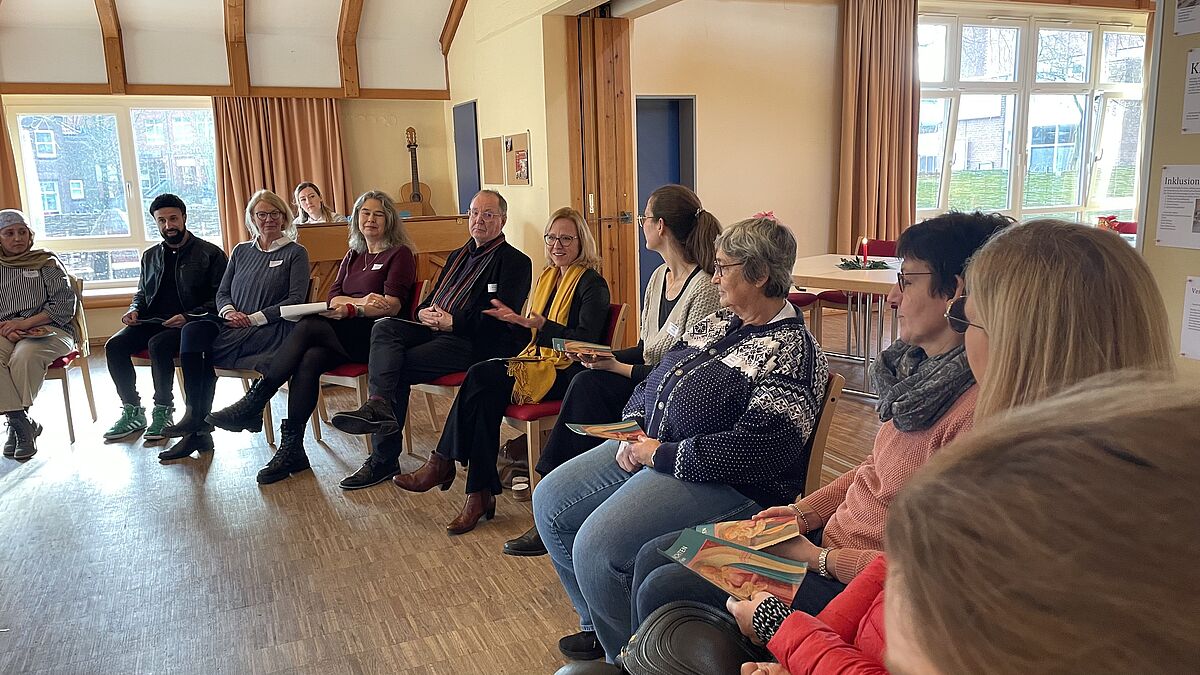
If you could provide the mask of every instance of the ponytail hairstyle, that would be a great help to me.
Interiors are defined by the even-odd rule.
[[[721,231],[721,224],[716,217],[704,209],[698,196],[689,188],[676,184],[669,184],[656,189],[646,203],[654,216],[662,219],[667,228],[680,246],[687,261],[700,267],[708,274],[712,274],[716,248],[715,241]]]

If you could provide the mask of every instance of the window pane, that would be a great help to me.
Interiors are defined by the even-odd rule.
[[[216,194],[215,169],[215,135],[212,114],[209,109],[136,109],[131,111],[134,138],[145,218],[146,235],[152,242],[161,238],[148,208],[157,195],[168,192],[180,196],[187,206],[187,227],[193,234],[219,244],[221,239]]]
[[[1081,222],[1082,217],[1078,211],[1066,211],[1060,212],[1029,214],[1022,214],[1020,221],[1025,222],[1041,219],[1055,219],[1064,220],[1070,222]]]
[[[988,209],[1008,209],[1013,136],[1015,95],[964,95],[960,97],[958,120],[955,134],[949,193],[949,208],[961,210]]]
[[[1087,82],[1089,78],[1088,67],[1090,60],[1090,31],[1081,30],[1039,29],[1036,80],[1040,82],[1067,82],[1074,83]]]
[[[64,262],[69,272],[85,281],[105,281],[125,279],[138,279],[140,272],[139,266],[140,256],[138,249],[127,249],[59,252],[59,256]]]
[[[37,186],[41,199],[41,208],[30,205],[32,225],[40,238],[96,237],[126,235],[130,234],[115,115],[89,114],[85,115],[18,115],[18,121],[23,166],[27,186]],[[80,190],[73,190],[72,184],[79,184]],[[82,190],[83,198],[74,199]]]
[[[969,81],[1012,82],[1016,80],[1016,71],[1019,35],[1019,29],[1002,27],[964,26],[962,30],[961,49],[960,80]]]
[[[1142,113],[1142,101],[1134,99],[1106,99],[1102,116],[1100,136],[1097,146],[1097,159],[1094,165],[1089,193],[1090,202],[1102,205],[1106,200],[1134,198],[1137,187],[1136,169],[1139,151],[1140,129]]]
[[[949,120],[950,100],[943,98],[921,99],[920,107],[919,134],[917,147],[918,157],[917,192],[917,209],[936,208],[940,205],[940,189],[947,128]]]
[[[918,61],[919,77],[922,82],[943,82],[946,78],[947,25],[935,24],[920,24],[918,28]]]
[[[1145,35],[1124,33],[1104,33],[1101,80],[1106,83],[1130,83],[1134,84],[1142,82],[1145,47]]]
[[[1023,193],[1023,206],[1032,208],[1053,206],[1074,205],[1080,203],[1080,165],[1083,149],[1087,99],[1086,95],[1033,95],[1030,100],[1029,115],[1030,128],[1027,165]]]

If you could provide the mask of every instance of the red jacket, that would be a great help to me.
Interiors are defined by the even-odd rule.
[[[885,645],[883,603],[886,562],[882,555],[872,562],[821,612],[815,617],[799,611],[793,612],[784,622],[767,645],[774,656],[794,675],[876,675],[888,673],[883,664]]]

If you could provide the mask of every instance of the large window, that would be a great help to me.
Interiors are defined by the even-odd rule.
[[[220,245],[220,235],[215,182],[215,138],[211,108],[206,100],[136,101],[128,104],[99,101],[94,105],[64,105],[13,96],[12,104],[6,99],[7,120],[17,148],[22,196],[39,244],[59,253],[72,272],[92,285],[110,286],[129,284],[138,277],[140,252],[162,240],[148,210],[156,195],[169,191],[180,196],[188,206],[188,229],[194,234]]]
[[[918,71],[923,87],[919,112],[917,205],[920,218],[951,209],[1000,211],[1021,219],[1051,216],[1094,223],[1096,216],[1112,214],[1131,221],[1135,206],[1145,36],[1142,28],[1094,22],[922,14],[918,30]]]

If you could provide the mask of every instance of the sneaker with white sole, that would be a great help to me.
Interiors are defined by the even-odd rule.
[[[144,407],[126,404],[122,409],[122,414],[118,421],[103,434],[104,438],[108,440],[117,440],[128,436],[147,428],[147,424]]]
[[[163,432],[164,428],[172,425],[174,408],[169,406],[164,406],[155,404],[151,414],[151,420],[146,429],[143,439],[149,441],[161,440],[165,438]]]

